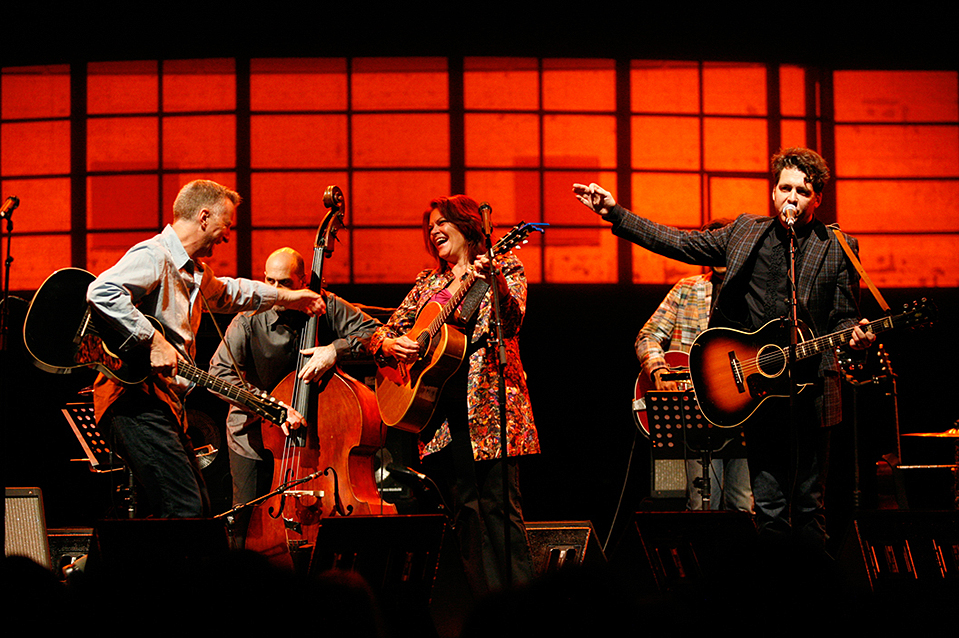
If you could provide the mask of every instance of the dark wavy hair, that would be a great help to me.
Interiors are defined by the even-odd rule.
[[[454,225],[464,237],[475,255],[483,250],[484,240],[482,217],[479,211],[479,204],[473,199],[464,195],[455,195],[450,197],[439,197],[432,200],[429,208],[423,213],[423,228],[424,240],[427,251],[437,262],[439,270],[445,270],[448,264],[439,257],[437,249],[431,240],[429,224],[431,214],[434,209],[438,210],[443,218]]]
[[[800,147],[793,147],[782,150],[771,158],[771,168],[775,186],[779,182],[780,174],[784,169],[791,168],[797,169],[806,175],[812,185],[814,192],[820,194],[830,177],[830,171],[824,159],[817,153],[809,149]]]

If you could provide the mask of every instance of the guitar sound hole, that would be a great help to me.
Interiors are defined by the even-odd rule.
[[[760,371],[764,376],[771,377],[775,377],[782,373],[786,365],[786,354],[782,349],[774,345],[768,345],[760,349],[757,359],[757,365]]]
[[[419,359],[422,360],[426,358],[430,355],[430,350],[431,340],[428,333],[424,332],[419,335],[416,340],[420,348],[419,355]]]

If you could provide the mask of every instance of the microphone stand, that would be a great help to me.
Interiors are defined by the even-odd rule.
[[[19,199],[12,195],[4,202],[0,211],[0,219],[6,219],[6,258],[4,264],[3,293],[0,302],[0,352],[6,352],[8,347],[8,333],[10,328],[9,311],[9,297],[11,264],[14,260],[11,253],[11,242],[13,229],[12,214],[19,204]]]
[[[797,402],[797,394],[795,373],[796,355],[799,339],[799,327],[796,270],[796,257],[798,241],[794,225],[795,217],[786,216],[786,224],[789,240],[789,258],[787,282],[789,298],[790,345],[788,350],[787,365],[787,377],[789,385],[789,409],[788,428],[790,440],[790,458],[793,466],[790,473],[789,497],[790,519],[792,521],[792,506],[794,502],[799,462],[799,452],[798,421],[796,416]]]
[[[512,551],[510,543],[511,499],[511,491],[509,479],[509,467],[507,419],[505,374],[507,362],[507,356],[501,316],[501,296],[498,282],[500,271],[495,264],[489,217],[491,210],[488,204],[484,203],[479,207],[483,218],[486,249],[490,265],[490,286],[492,298],[492,313],[489,326],[493,329],[487,345],[488,351],[495,349],[498,379],[498,399],[500,422],[500,434],[503,490],[503,518],[504,522],[503,537],[504,547],[503,564],[504,585],[511,586],[513,581],[512,566]]]

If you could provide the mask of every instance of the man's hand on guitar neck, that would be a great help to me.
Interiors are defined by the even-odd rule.
[[[303,365],[298,374],[298,378],[308,382],[319,379],[328,370],[336,364],[337,358],[336,350],[334,344],[330,344],[325,346],[319,346],[300,350],[300,354],[305,355],[311,355],[311,358]]]
[[[876,336],[873,332],[865,331],[857,325],[853,330],[849,343],[849,347],[854,350],[862,350],[871,346],[876,339]],[[864,318],[860,321],[860,325],[864,325],[869,323],[869,320]]]

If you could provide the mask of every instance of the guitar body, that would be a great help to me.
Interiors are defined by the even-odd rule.
[[[274,459],[272,486],[280,486],[294,478],[320,472],[324,474],[292,488],[253,507],[246,539],[246,548],[262,553],[275,564],[293,567],[293,552],[298,548],[308,548],[314,544],[322,519],[329,516],[396,514],[395,506],[382,501],[375,482],[374,454],[385,444],[385,430],[381,424],[374,395],[365,385],[340,371],[332,371],[320,382],[307,419],[309,425],[293,432],[288,439],[278,427],[262,423],[263,450]],[[296,373],[292,372],[273,390],[273,395],[284,401],[291,400],[297,382]]]
[[[707,420],[720,427],[733,427],[741,424],[753,414],[762,402],[771,397],[789,397],[789,387],[787,369],[790,326],[785,320],[774,320],[752,333],[724,328],[713,328],[705,331],[697,337],[690,349],[690,376],[700,408]],[[804,332],[802,325],[799,333]]]
[[[633,414],[635,423],[643,435],[649,440],[650,432],[646,408],[645,397],[648,392],[655,389],[655,385],[648,374],[641,372],[637,377],[634,387]],[[664,360],[671,372],[684,372],[689,370],[689,354],[676,350],[671,350],[664,353]],[[680,381],[679,385],[684,390],[688,390],[690,386],[689,382]]]
[[[96,278],[90,272],[76,268],[66,268],[55,272],[46,279],[31,301],[24,324],[24,343],[36,366],[48,372],[66,374],[83,367],[92,367],[122,383],[135,384],[144,381],[151,373],[148,356],[122,358],[112,352],[95,330],[96,317],[86,301],[86,290]],[[156,319],[150,318],[156,328],[160,327]]]
[[[428,327],[443,309],[442,305],[431,301],[422,309],[413,326],[406,336],[415,341],[420,341],[422,356],[414,365],[399,364],[380,366],[377,372],[375,385],[377,402],[381,418],[385,424],[409,432],[418,433],[426,427],[433,415],[440,395],[445,384],[462,363],[465,357],[467,341],[465,334],[445,323],[431,340]]]

